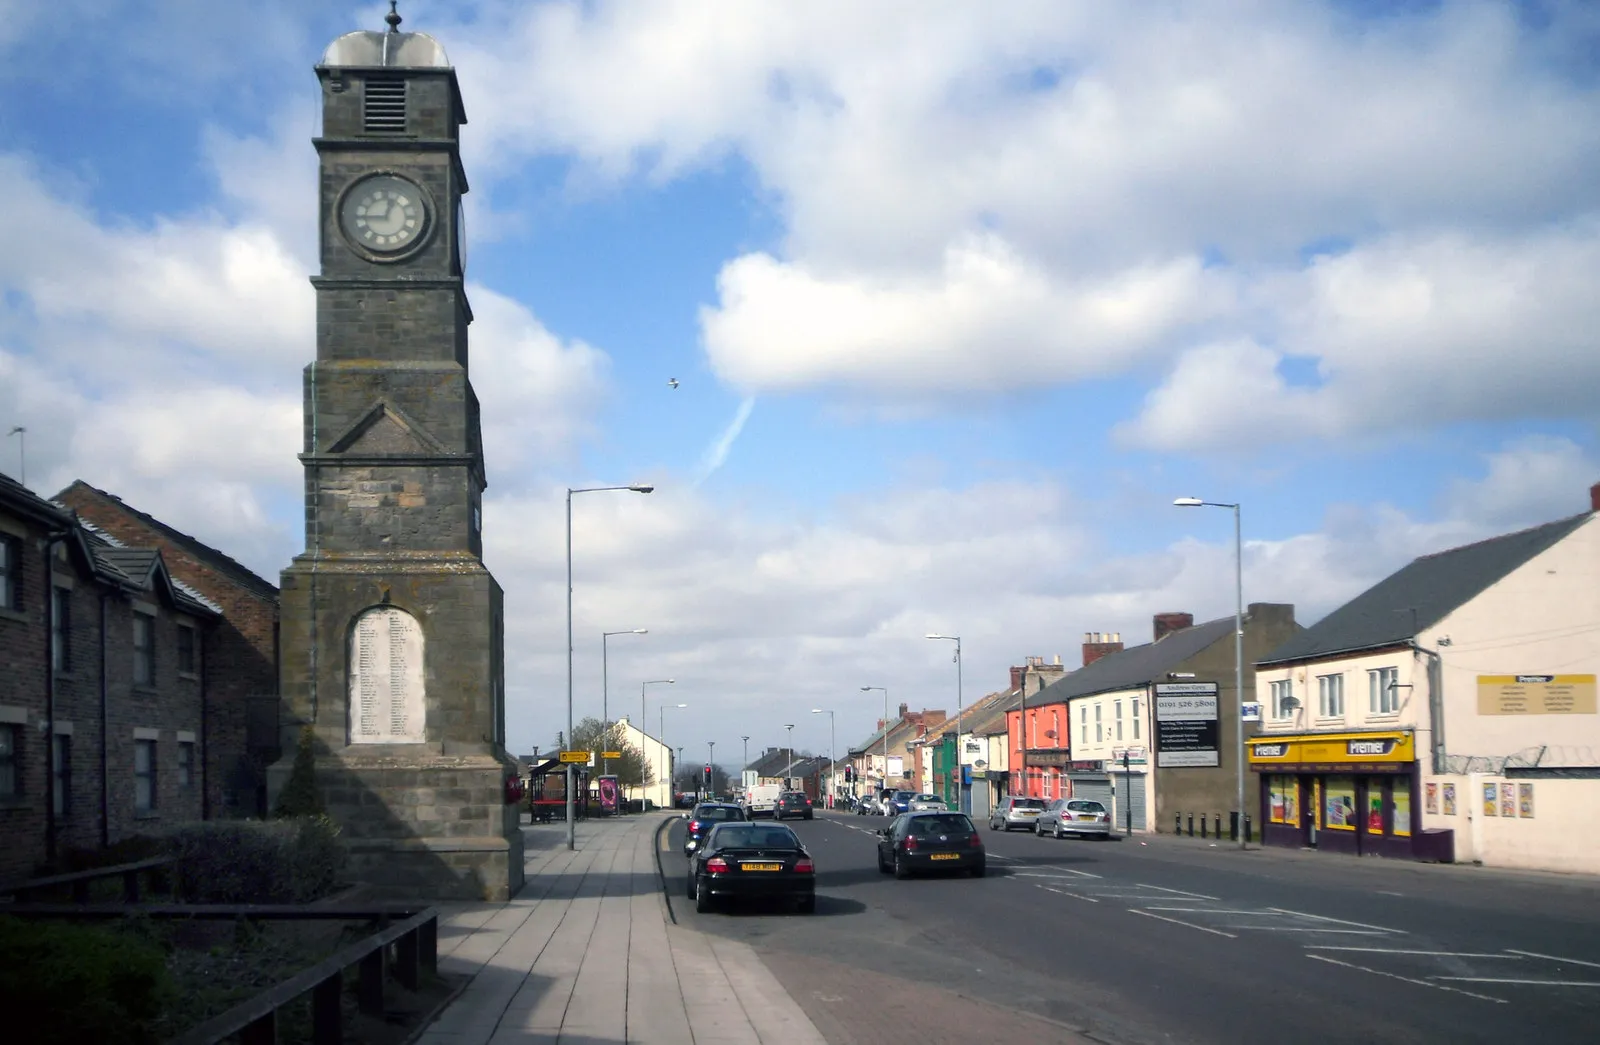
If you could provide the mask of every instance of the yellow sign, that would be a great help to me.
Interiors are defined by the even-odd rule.
[[[623,754],[619,751],[606,751],[602,753],[602,757],[606,759],[620,759]]]
[[[1487,715],[1597,714],[1596,676],[1592,674],[1567,675],[1478,675],[1478,714]]]
[[[559,757],[561,763],[580,763],[585,764],[589,762],[591,757],[591,753],[587,751],[561,751]]]
[[[1381,764],[1402,764],[1416,761],[1414,736],[1410,731],[1382,732],[1307,734],[1271,738],[1258,736],[1250,741],[1249,762],[1257,768],[1267,769],[1275,765],[1294,766],[1310,764],[1327,766]]]

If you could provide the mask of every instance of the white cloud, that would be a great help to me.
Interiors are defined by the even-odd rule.
[[[697,486],[721,467],[726,461],[734,444],[742,432],[753,410],[755,403],[754,397],[746,397],[740,404],[733,418],[706,449],[695,476],[694,485]]]
[[[1534,525],[1586,511],[1590,508],[1588,489],[1600,479],[1600,463],[1568,438],[1532,434],[1513,440],[1501,449],[1488,455],[1483,476],[1478,479],[1456,478],[1447,483],[1441,504],[1446,516],[1471,520],[1479,525],[1503,531]]]

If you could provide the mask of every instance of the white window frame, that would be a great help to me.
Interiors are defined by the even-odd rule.
[[[1293,698],[1293,679],[1283,679],[1272,681],[1269,685],[1271,700],[1271,709],[1272,717],[1276,720],[1286,720],[1292,717],[1292,709],[1285,706],[1287,701]]]
[[[1123,722],[1123,701],[1119,698],[1114,701],[1115,734],[1115,738],[1118,743],[1124,740],[1123,733],[1124,729]]]
[[[1131,710],[1132,726],[1132,739],[1137,741],[1141,739],[1141,710],[1139,698],[1133,698]]]
[[[1344,677],[1343,673],[1318,675],[1319,717],[1326,719],[1341,719],[1345,716]]]
[[[1392,665],[1368,670],[1369,684],[1369,713],[1375,715],[1392,715],[1398,713],[1400,704],[1397,687],[1398,681],[1398,668]]]
[[[155,686],[155,616],[135,610],[132,621],[132,649],[133,655],[132,676],[133,686]],[[144,641],[141,645],[141,622],[143,626]]]
[[[1103,705],[1098,702],[1094,706],[1096,743],[1104,743],[1104,732],[1102,718]]]

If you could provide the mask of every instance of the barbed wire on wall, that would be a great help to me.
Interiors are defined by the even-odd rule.
[[[1506,755],[1470,755],[1448,754],[1444,755],[1444,772],[1451,775],[1468,775],[1473,774],[1504,775],[1507,770],[1528,769],[1553,770],[1567,768],[1600,768],[1600,754],[1593,746],[1553,745],[1536,745]]]

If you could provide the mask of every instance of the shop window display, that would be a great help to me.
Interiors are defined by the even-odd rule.
[[[1298,790],[1298,778],[1290,776],[1271,776],[1268,781],[1270,816],[1270,822],[1292,826],[1299,826]]]
[[[1327,777],[1323,789],[1323,827],[1330,829],[1352,831],[1357,827],[1356,791],[1354,778],[1342,776]]]

